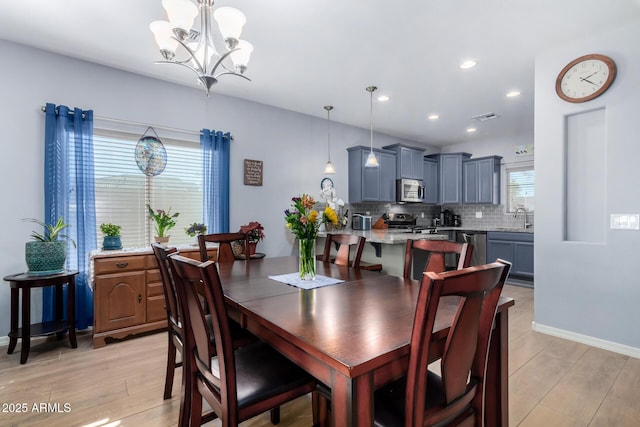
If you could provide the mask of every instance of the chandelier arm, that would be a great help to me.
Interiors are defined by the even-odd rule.
[[[169,64],[180,65],[190,70],[195,73],[198,78],[203,74],[201,72],[190,65],[185,62],[187,61],[156,61],[155,64]]]
[[[244,78],[245,79],[249,81],[251,81],[251,79],[242,74],[231,71],[226,71],[228,72],[222,72],[212,77],[217,78],[223,75],[233,75]]]
[[[174,37],[175,40],[189,53],[190,57],[191,58],[188,58],[183,61],[175,61],[175,63],[183,65],[187,62],[191,60],[192,60],[196,63],[197,67],[190,67],[196,70],[200,71],[201,74],[204,74],[204,68],[200,62],[192,49],[188,47],[185,43],[178,39]]]
[[[239,48],[235,48],[230,50],[219,57],[209,73],[205,73],[215,77],[214,74],[217,68],[222,64],[223,67],[224,68],[230,72],[235,74],[236,73],[230,70],[221,63],[225,59],[233,52],[237,50],[239,50]],[[227,73],[221,73],[220,75],[225,74],[229,74]]]

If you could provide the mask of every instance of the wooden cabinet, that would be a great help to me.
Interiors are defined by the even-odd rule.
[[[439,180],[438,187],[438,205],[451,204],[461,204],[463,200],[462,193],[463,187],[462,183],[463,169],[463,161],[468,159],[472,156],[468,153],[446,153],[442,154],[435,154],[427,156],[427,158],[438,160],[438,176]]]
[[[534,275],[534,237],[533,233],[519,232],[487,232],[487,262],[492,262],[499,258],[512,262],[510,275],[527,279],[533,279]]]
[[[398,179],[405,178],[410,179],[423,180],[423,163],[424,149],[397,144],[381,147],[384,149],[395,152],[396,166],[396,173],[395,178]]]
[[[106,345],[108,339],[120,339],[146,332],[165,329],[167,325],[163,288],[159,271],[155,259],[150,249],[136,254],[117,252],[111,253],[103,252],[93,257],[94,277],[94,322],[93,347],[97,348]],[[180,254],[199,260],[199,251],[195,246],[187,249],[180,249]],[[209,254],[215,257],[217,250],[213,247]]]
[[[424,196],[423,203],[430,204],[438,204],[438,186],[439,182],[438,173],[438,161],[430,158],[423,158],[423,174]]]
[[[468,204],[500,204],[500,162],[503,157],[497,156],[490,156],[463,161],[463,203]]]
[[[370,201],[390,202],[395,200],[396,157],[393,151],[378,149],[373,150],[379,162],[379,167],[365,167],[364,165],[371,148],[364,146],[355,146],[347,149],[349,161],[349,202],[354,203]]]

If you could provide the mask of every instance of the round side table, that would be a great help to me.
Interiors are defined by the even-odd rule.
[[[21,273],[5,276],[3,280],[9,282],[11,293],[11,329],[8,335],[10,340],[7,353],[12,354],[16,346],[18,337],[22,339],[20,364],[26,363],[30,348],[30,337],[48,335],[56,333],[58,339],[62,339],[64,332],[68,330],[69,340],[72,348],[77,348],[75,328],[75,277],[79,272],[71,269],[57,274],[41,275]],[[55,286],[55,297],[56,317],[53,321],[31,324],[30,310],[31,306],[31,288]],[[64,320],[63,311],[63,284],[68,285],[67,302],[67,320]],[[19,293],[22,289],[22,327],[18,329]]]

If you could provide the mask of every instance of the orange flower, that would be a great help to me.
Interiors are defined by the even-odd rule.
[[[302,205],[307,209],[311,209],[316,202],[311,195],[303,194],[302,199]]]

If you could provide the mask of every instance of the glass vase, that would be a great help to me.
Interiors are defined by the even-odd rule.
[[[301,280],[315,280],[316,274],[315,244],[315,239],[309,239],[301,238],[299,241],[299,272]]]

